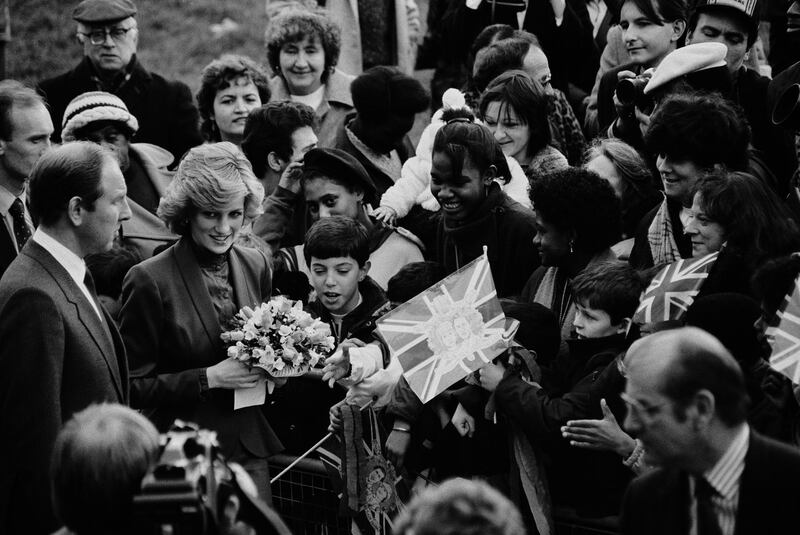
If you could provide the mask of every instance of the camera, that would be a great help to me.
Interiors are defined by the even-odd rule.
[[[157,464],[142,481],[140,492],[133,499],[135,533],[146,535],[226,535],[236,533],[250,533],[257,535],[288,532],[280,518],[264,502],[243,492],[237,480],[235,465],[230,465],[219,455],[216,433],[199,428],[195,425],[177,420],[171,430],[161,436],[161,454]]]
[[[648,96],[644,94],[644,89],[649,81],[649,77],[640,75],[634,78],[627,78],[619,81],[616,90],[617,98],[622,105],[627,106],[636,106],[641,110],[646,112],[652,108],[652,99]]]

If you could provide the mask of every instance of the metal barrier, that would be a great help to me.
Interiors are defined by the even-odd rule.
[[[289,527],[294,535],[329,535],[350,533],[350,518],[338,516],[339,498],[333,491],[328,474],[322,462],[316,459],[303,459],[291,470],[271,486],[274,507]],[[289,455],[277,455],[269,459],[270,472],[276,474],[294,461],[297,457]]]

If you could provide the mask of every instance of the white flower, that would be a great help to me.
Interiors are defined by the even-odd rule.
[[[244,333],[241,331],[236,330],[238,331],[233,331],[229,334],[231,334],[231,341],[239,342],[240,341],[244,339]]]
[[[228,347],[227,352],[227,356],[233,358],[239,358],[239,348],[235,345],[233,346]]]
[[[276,371],[280,371],[281,370],[285,367],[285,363],[283,359],[278,358],[277,360],[276,358],[272,366]]]
[[[287,337],[292,334],[293,330],[290,326],[284,324],[280,326],[278,330],[278,334],[282,337]]]

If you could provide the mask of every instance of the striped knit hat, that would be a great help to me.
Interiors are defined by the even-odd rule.
[[[65,109],[62,125],[62,141],[67,142],[76,140],[75,132],[93,122],[106,120],[120,122],[124,124],[130,129],[132,134],[138,130],[138,121],[129,111],[124,102],[117,96],[107,92],[95,91],[84,93],[74,98]]]

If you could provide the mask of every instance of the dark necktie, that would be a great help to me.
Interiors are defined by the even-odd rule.
[[[698,535],[722,535],[721,527],[711,498],[718,493],[702,476],[695,479],[695,495],[697,503],[697,515]]]
[[[14,233],[18,249],[21,251],[26,242],[31,236],[31,231],[25,221],[23,202],[17,197],[13,202],[9,209],[9,213],[12,217]]]

